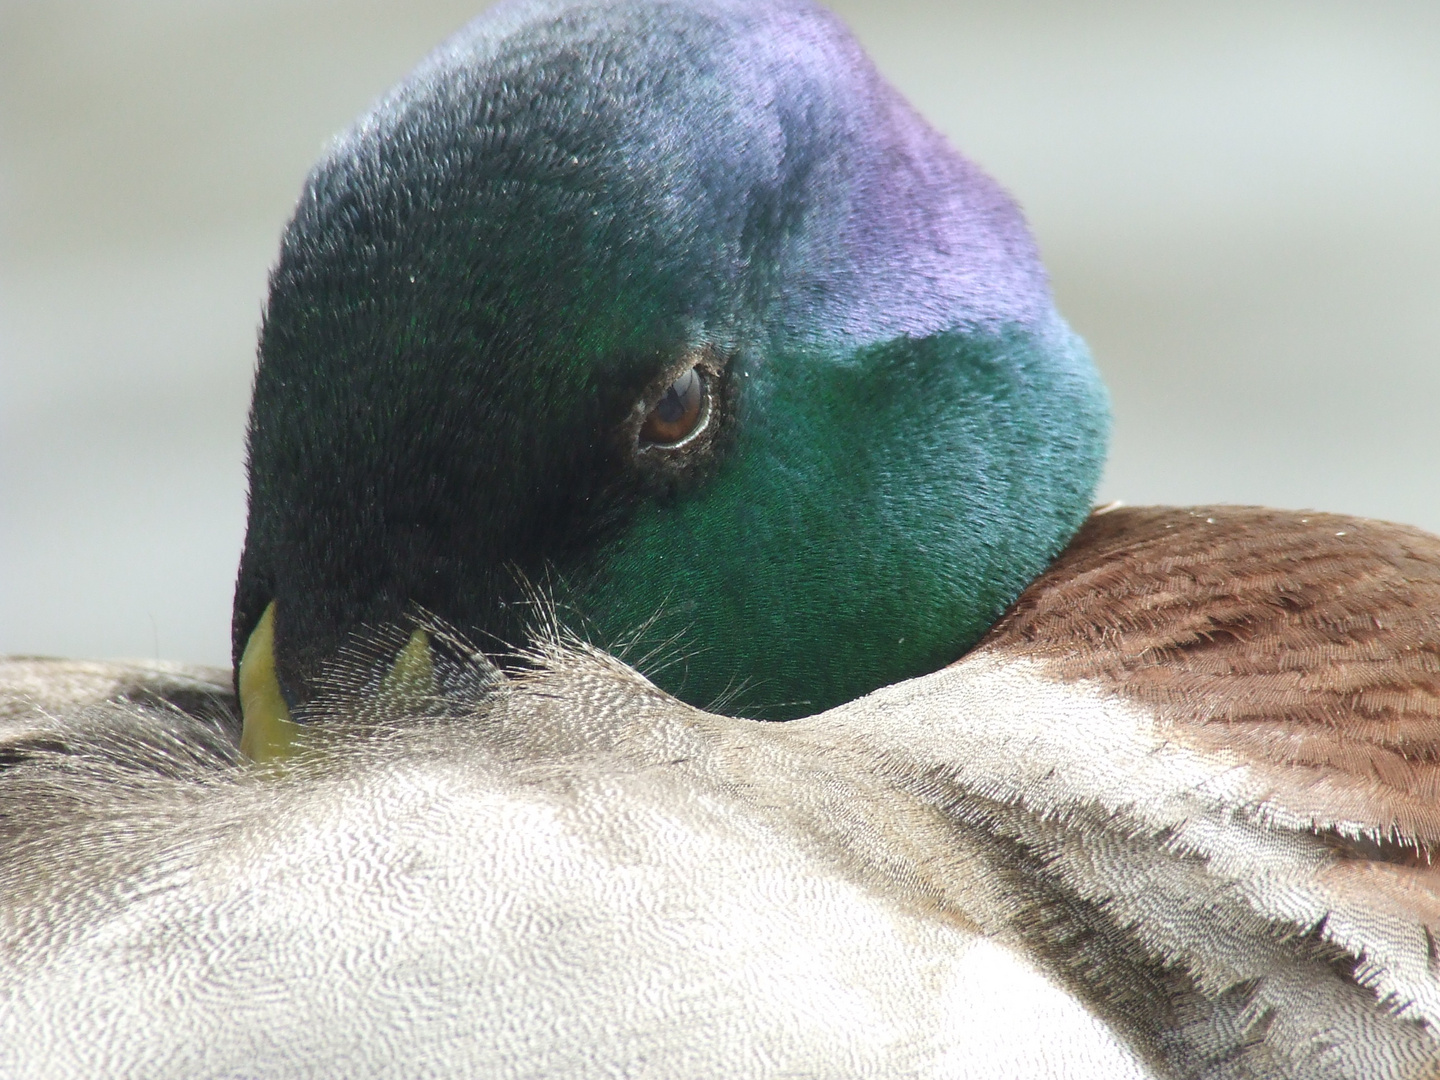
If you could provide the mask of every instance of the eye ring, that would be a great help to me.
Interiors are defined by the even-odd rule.
[[[698,361],[679,373],[650,408],[642,421],[637,437],[640,449],[674,450],[689,444],[705,431],[710,420],[711,408],[710,380]]]

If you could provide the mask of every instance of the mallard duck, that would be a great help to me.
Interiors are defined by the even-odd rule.
[[[251,507],[234,611],[235,672],[13,660],[0,673],[0,817],[5,949],[0,952],[0,1073],[24,1076],[569,1075],[1193,1077],[1429,1076],[1440,1066],[1431,852],[1440,671],[1440,540],[1398,525],[1250,508],[1089,510],[1106,439],[1107,400],[1083,346],[1054,311],[1034,248],[1013,204],[889,90],[834,18],[803,2],[625,0],[503,5],[462,31],[337,141],[308,180],[271,279],[250,430]]]

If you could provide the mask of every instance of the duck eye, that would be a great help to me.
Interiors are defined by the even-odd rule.
[[[641,444],[661,446],[673,446],[683,441],[697,430],[705,412],[706,387],[704,378],[695,367],[691,367],[678,377],[667,389],[647,416],[640,430]]]

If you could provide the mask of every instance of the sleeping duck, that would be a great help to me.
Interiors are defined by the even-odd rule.
[[[249,433],[251,506],[233,613],[234,671],[14,659],[0,669],[0,1075],[140,1077],[444,1076],[1429,1077],[1440,1074],[1440,886],[1429,857],[1440,838],[1440,538],[1382,522],[1244,508],[1089,510],[1107,439],[1107,399],[1083,345],[1055,312],[1033,244],[1014,205],[889,89],[836,20],[802,0],[556,0],[501,5],[450,40],[334,144],[307,180],[270,282]]]

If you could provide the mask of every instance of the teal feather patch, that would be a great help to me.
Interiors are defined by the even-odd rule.
[[[658,648],[673,661],[652,673],[661,686],[700,706],[727,696],[732,709],[780,720],[827,708],[893,681],[935,669],[964,653],[1064,545],[1086,517],[1105,455],[1109,402],[1081,341],[1067,332],[1039,338],[1018,331],[998,337],[951,333],[874,345],[843,361],[811,356],[774,357],[741,376],[740,429],[732,455],[713,480],[696,491],[641,508],[632,526],[601,554],[602,574],[578,605],[603,641],[620,646],[645,627],[630,655]]]

